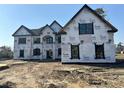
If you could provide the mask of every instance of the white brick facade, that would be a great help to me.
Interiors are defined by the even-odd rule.
[[[95,11],[91,9],[86,5],[83,6],[83,7],[70,21],[62,28],[56,21],[54,22],[49,26],[48,25],[46,26],[42,29],[42,33],[39,35],[30,35],[33,34],[29,32],[27,28],[25,30],[25,27],[20,27],[22,28],[18,29],[16,33],[14,33],[14,59],[38,59],[42,60],[43,59],[47,59],[47,55],[46,51],[49,50],[53,51],[52,52],[52,59],[62,59],[60,60],[64,63],[86,62],[84,63],[91,62],[101,63],[104,62],[109,62],[107,63],[115,62],[115,55],[114,36],[114,32],[116,32],[118,30],[112,26],[109,22],[104,19],[103,19],[97,14],[93,12]],[[93,23],[93,29],[94,33],[92,34],[79,34],[79,24],[83,24],[84,23]],[[96,54],[95,48],[95,44],[99,45],[103,44],[104,46],[104,54],[105,58],[103,59],[97,59],[95,58]],[[71,58],[72,54],[71,49],[71,45],[79,45],[79,59],[73,59]],[[43,37],[47,36],[47,35],[52,37],[53,39],[53,43],[51,44],[45,44],[43,38]],[[34,56],[33,53],[33,49],[36,49],[34,48],[39,48],[41,53],[40,56]],[[21,37],[25,37],[26,39],[26,44],[18,44],[18,39]],[[33,38],[36,38],[34,37],[38,37],[41,39],[40,44],[33,44]],[[19,55],[19,50],[22,50],[20,49],[24,50],[24,58],[20,58]],[[61,43],[58,43],[56,39],[56,38],[61,35]],[[61,55],[58,55],[58,48],[61,48]],[[62,31],[66,33],[67,34],[61,34]],[[60,31],[60,35],[59,33]]]
[[[56,39],[55,39],[58,35],[57,36],[55,32],[54,34],[54,28],[57,32],[58,29],[58,32],[61,28],[62,30],[62,27],[58,25],[56,21],[55,22],[54,21],[52,25],[51,23],[52,29],[48,25],[46,26],[45,27],[42,31],[42,34],[38,35],[29,35],[31,34],[27,31],[26,31],[25,27],[21,26],[19,30],[15,33],[14,38],[14,59],[38,59],[42,60],[43,59],[47,59],[47,56],[46,51],[51,50],[52,52],[52,59],[59,59],[62,57],[58,56],[58,48],[61,48],[61,43],[57,43]],[[53,42],[54,43],[50,44],[45,43],[43,39],[46,36],[50,36],[53,38]],[[35,49],[38,48],[40,49],[40,55],[38,56],[34,56],[33,53],[33,49]],[[26,38],[26,44],[19,44],[19,38]],[[40,38],[40,44],[34,44],[33,41],[34,38]],[[19,55],[20,50],[24,50],[24,57],[20,57]]]

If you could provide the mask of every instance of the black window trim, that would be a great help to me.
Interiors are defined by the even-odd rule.
[[[41,38],[39,37],[35,38],[33,38],[33,44],[40,44],[41,43]],[[34,39],[40,39],[40,41],[37,43],[36,43]]]
[[[60,47],[59,49],[58,47],[58,56],[61,56],[61,52],[62,52]],[[59,55],[59,53],[60,53],[60,54]]]
[[[26,38],[25,37],[23,38],[18,38],[18,44],[26,44]],[[25,43],[23,42],[24,43],[20,42],[20,39],[25,39]]]
[[[24,49],[20,49],[22,50],[19,50],[19,58],[24,58]],[[23,51],[23,56],[21,56],[21,51]]]
[[[103,46],[103,58],[97,58],[96,53],[97,52],[96,49],[97,44],[95,42],[95,59],[105,59],[105,53],[104,44],[100,44]]]
[[[92,23],[92,33],[87,33],[83,34],[85,33],[80,33],[80,25],[83,24],[91,24],[89,23],[78,23],[78,25],[79,35],[92,34],[94,34],[94,23],[92,21],[91,25]]]
[[[40,56],[41,54],[41,52],[40,48],[36,48],[34,49],[33,50],[33,56]],[[40,51],[39,54],[35,54],[36,50],[39,50]]]
[[[53,44],[54,43],[53,38],[52,36],[48,35],[47,35],[43,37],[43,41],[44,40],[46,44]]]
[[[58,36],[57,40],[59,45],[61,42],[61,36],[62,35]]]
[[[80,49],[80,44],[76,45],[72,45],[71,43],[71,58],[69,59],[80,59],[80,54],[79,47]],[[78,46],[78,58],[73,58],[72,55],[72,46]]]

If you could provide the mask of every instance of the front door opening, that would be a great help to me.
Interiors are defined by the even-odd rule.
[[[20,55],[18,56],[24,58],[24,50],[20,50]]]

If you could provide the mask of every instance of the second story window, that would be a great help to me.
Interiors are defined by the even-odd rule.
[[[53,37],[49,36],[45,36],[43,39],[43,41],[47,44],[52,44],[53,42]]]
[[[19,38],[18,43],[19,44],[26,44],[26,38]]]
[[[93,27],[93,23],[82,23],[84,24],[79,24],[79,34],[94,34]]]
[[[58,43],[61,43],[61,36],[58,36]]]
[[[40,44],[40,38],[33,38],[33,43],[36,44]]]

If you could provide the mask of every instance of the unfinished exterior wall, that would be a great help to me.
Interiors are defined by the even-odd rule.
[[[60,25],[55,21],[49,26],[49,25],[43,26],[45,27],[36,30],[36,31],[40,31],[40,33],[34,35],[34,32],[30,29],[27,28],[23,26],[20,27],[14,35],[14,59],[38,59],[43,60],[48,58],[48,54],[49,50],[52,51],[52,59],[61,59],[62,63],[79,63],[77,62],[84,63],[107,63],[111,63],[115,62],[115,53],[114,36],[114,32],[116,32],[116,28],[115,28],[108,23],[104,21],[94,13],[93,12],[86,4],[78,13],[75,17],[71,19],[70,23],[63,27]],[[80,34],[79,31],[79,24],[83,24],[83,23],[87,24],[88,23],[92,23],[93,29],[92,28],[93,32],[92,34]],[[103,45],[104,49],[102,49],[104,52],[104,58],[102,58],[96,59],[96,45]],[[79,57],[75,59],[72,58],[72,52],[71,46],[74,45],[78,45],[79,47],[78,52],[79,50],[78,55]],[[48,36],[52,37],[53,41],[52,43],[46,43],[44,39],[47,35]],[[26,44],[18,44],[18,39],[21,38],[26,38]],[[40,54],[39,56],[35,55],[33,55],[33,50],[37,48],[40,49]],[[33,41],[34,38],[40,38],[40,43],[38,44],[34,44]],[[20,50],[24,50],[24,57],[22,58],[19,57],[19,54]],[[58,50],[61,50],[61,55],[58,54]],[[60,33],[62,31],[66,32],[66,34]],[[61,42],[57,40],[59,39],[57,38],[61,38]],[[115,31],[112,30],[115,29]]]
[[[43,33],[37,36],[33,36],[24,28],[20,28],[18,32],[17,32],[15,37],[14,35],[14,59],[38,59],[42,60],[43,59],[47,59],[47,53],[45,53],[49,50],[53,51],[52,52],[52,59],[61,59],[61,56],[58,55],[58,48],[61,48],[61,43],[58,43],[56,40],[57,35],[55,33],[54,35],[54,30],[59,31],[61,28],[58,24],[54,23],[50,26],[52,26],[52,30],[48,25],[42,32]],[[51,44],[44,43],[46,42],[42,39],[46,36],[51,36],[53,39],[53,43]],[[40,55],[38,56],[34,56],[33,54],[33,50],[37,48],[40,49]],[[26,44],[20,44],[18,43],[19,39],[20,38],[26,38]],[[33,41],[34,38],[40,38],[40,44],[34,44]],[[19,57],[19,54],[20,50],[24,50],[24,57]]]
[[[111,30],[111,28],[92,13],[86,8],[85,8],[77,15],[65,29],[65,30],[67,33],[66,35],[62,35],[62,61],[63,63],[76,62],[94,62],[98,63],[105,62],[115,62],[115,47],[114,42],[113,33],[110,33],[106,31]],[[93,23],[94,30],[94,34],[86,34],[80,35],[79,32],[79,23]],[[104,51],[105,59],[95,59],[95,43],[99,45],[100,44],[104,44]],[[80,59],[71,59],[71,51],[70,47],[72,45],[70,44],[75,45],[79,44],[79,51]],[[111,42],[108,41],[111,40]]]

